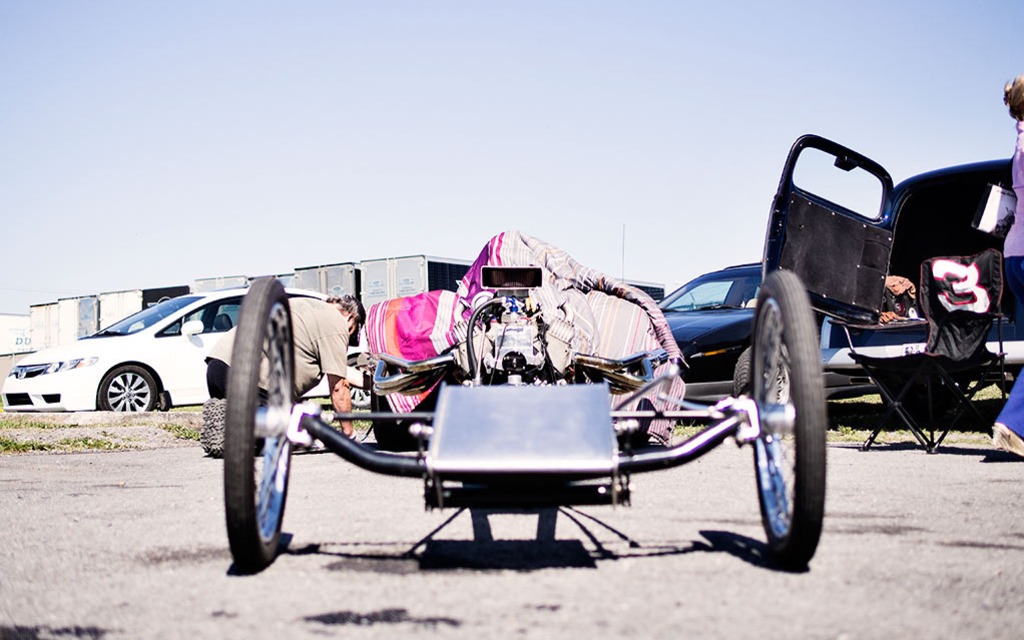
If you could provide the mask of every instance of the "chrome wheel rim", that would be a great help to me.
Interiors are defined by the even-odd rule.
[[[153,393],[147,381],[139,374],[132,372],[124,372],[114,378],[110,383],[106,391],[107,402],[113,411],[124,412],[143,412],[149,406]]]
[[[775,431],[763,420],[761,433],[755,443],[755,449],[758,484],[764,510],[772,533],[778,537],[785,537],[790,531],[795,500],[796,449],[794,436],[791,432]],[[783,405],[792,405],[789,380],[790,361],[783,337],[783,321],[780,308],[776,300],[770,298],[765,300],[758,323],[758,344],[764,347],[756,354],[752,364],[752,379],[754,398],[760,413],[766,413]]]
[[[268,395],[264,419],[270,423],[269,433],[285,434],[291,407],[292,384],[288,362],[291,356],[285,351],[290,343],[289,337],[288,312],[282,304],[276,304],[271,310],[264,339],[263,350]],[[256,509],[261,539],[265,542],[271,540],[277,533],[284,506],[290,460],[290,445],[285,435],[264,438],[261,453],[254,458],[254,468],[256,483]]]

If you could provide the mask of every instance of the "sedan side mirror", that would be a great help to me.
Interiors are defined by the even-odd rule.
[[[191,320],[183,324],[181,331],[181,334],[186,337],[191,337],[191,336],[203,333],[205,326],[201,320]]]

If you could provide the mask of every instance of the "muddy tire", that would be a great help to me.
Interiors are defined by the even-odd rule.
[[[226,399],[211,398],[204,403],[202,411],[202,421],[200,433],[200,442],[206,455],[213,458],[223,458],[224,452],[225,417],[226,409]]]

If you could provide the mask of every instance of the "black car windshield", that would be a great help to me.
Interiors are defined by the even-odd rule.
[[[687,311],[729,308],[733,309],[753,306],[761,280],[760,271],[752,274],[722,272],[703,276],[688,283],[665,298],[658,306],[664,311]]]
[[[181,296],[160,303],[131,315],[96,333],[92,337],[134,334],[145,329],[166,318],[183,308],[201,299],[201,296]]]

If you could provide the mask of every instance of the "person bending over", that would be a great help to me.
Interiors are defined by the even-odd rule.
[[[365,320],[365,311],[358,299],[350,295],[330,297],[326,301],[315,298],[294,297],[288,300],[291,312],[294,354],[294,397],[299,398],[311,390],[326,376],[332,405],[336,412],[347,413],[352,410],[351,386],[363,387],[363,375],[347,367],[348,347],[356,341],[360,329]],[[211,350],[207,358],[207,386],[211,398],[225,399],[235,332],[232,327]],[[353,433],[351,422],[341,423],[343,433],[351,437]]]

